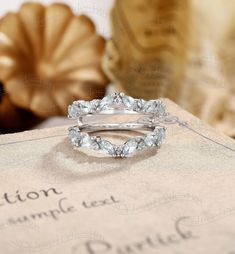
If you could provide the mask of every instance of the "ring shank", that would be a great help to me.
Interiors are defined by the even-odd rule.
[[[151,116],[153,115],[152,113],[144,112],[138,112],[131,110],[127,108],[110,108],[103,110],[100,112],[96,112],[95,114],[98,115],[141,115],[145,116],[147,115]],[[88,116],[88,117],[92,115],[94,114],[92,114],[86,114],[83,116]]]
[[[80,116],[77,120],[79,129],[82,131],[93,132],[97,131],[122,130],[154,130],[155,126],[153,124],[152,119],[153,115],[149,113],[136,112],[125,109],[107,109],[94,115],[90,114],[88,114],[84,116]],[[118,122],[117,124],[117,119],[121,119],[117,116],[122,116],[124,117],[126,121],[124,122]],[[108,123],[107,123],[96,121],[100,119],[105,120],[105,119],[109,119]],[[110,121],[113,117],[116,122],[115,123],[111,123]],[[84,122],[85,119],[89,120],[93,119],[93,117],[95,121],[86,121]],[[134,116],[135,120],[131,122],[131,120]],[[105,118],[109,116],[110,114],[110,118]]]
[[[156,127],[154,126],[150,126],[149,124],[139,123],[117,123],[107,124],[94,123],[90,124],[84,124],[79,126],[79,128],[81,131],[90,132],[100,131],[119,130],[152,130]]]

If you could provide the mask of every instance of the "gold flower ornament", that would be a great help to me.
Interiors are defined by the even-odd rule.
[[[0,81],[4,84],[4,88],[10,99],[17,106],[29,110],[40,116],[44,117],[55,115],[66,114],[67,110],[67,105],[76,99],[83,99],[88,100],[103,96],[108,81],[101,68],[101,59],[105,44],[104,39],[96,34],[94,25],[88,17],[82,15],[78,16],[74,15],[70,8],[63,4],[53,4],[48,6],[44,6],[38,3],[27,3],[22,5],[18,13],[9,13],[0,21]]]

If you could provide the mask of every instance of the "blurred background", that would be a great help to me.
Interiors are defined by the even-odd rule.
[[[152,99],[165,97],[169,98],[190,112],[231,137],[235,137],[235,77],[234,73],[235,59],[235,0],[208,0],[204,1],[190,0],[96,0],[35,1],[9,0],[0,2],[0,130],[1,134],[68,124],[67,116],[67,106],[76,99],[89,100],[102,97],[111,91],[122,91],[137,98]]]
[[[58,1],[52,0],[41,0],[37,1],[33,0],[32,3],[40,3],[46,5],[48,5],[54,3],[63,3],[68,5],[72,10],[75,14],[84,14],[88,16],[93,20],[96,25],[97,29],[99,33],[107,38],[110,37],[110,33],[109,14],[111,8],[114,2],[114,0],[97,0],[99,1],[93,0],[56,0]],[[28,2],[30,1],[20,0],[9,0],[7,1],[1,1],[0,4],[0,16],[3,17],[6,13],[11,12],[17,12],[21,6],[23,4]]]

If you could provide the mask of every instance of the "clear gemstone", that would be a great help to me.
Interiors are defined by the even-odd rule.
[[[138,143],[139,142],[135,139],[131,139],[129,140],[124,144],[122,152],[124,156],[126,156],[133,152],[137,149]]]
[[[99,144],[95,141],[92,141],[90,145],[91,148],[95,150],[99,150],[100,148]]]
[[[109,107],[109,106],[113,104],[114,100],[114,99],[112,95],[109,95],[105,97],[101,100],[100,104],[100,108],[103,109],[105,109]]]
[[[147,101],[144,106],[143,109],[144,112],[153,113],[157,114],[161,116],[161,115],[165,115],[165,109],[161,101],[153,100],[149,100],[151,101]]]
[[[95,150],[99,150],[100,148],[99,142],[97,138],[96,140],[96,137],[91,137],[91,140],[90,147]]]
[[[77,145],[79,140],[78,134],[76,130],[72,129],[70,130],[69,131],[69,136],[70,140],[73,145]]]
[[[143,110],[144,104],[145,106],[146,101],[142,99],[138,99],[134,101],[136,102],[134,105],[133,109],[137,111],[139,111]]]
[[[87,133],[83,133],[74,129],[71,129],[69,132],[69,137],[71,141],[72,144],[76,146],[77,146],[81,147],[79,146],[89,147],[91,143],[91,139],[89,135]]]
[[[159,141],[163,140],[165,137],[165,128],[158,128],[156,127],[154,131],[154,134],[155,132],[158,137]]]
[[[151,100],[149,101],[147,101],[144,106],[143,109],[145,112],[151,112],[152,113],[154,111],[155,107],[155,101]]]
[[[100,148],[106,152],[106,153],[110,155],[114,155],[115,154],[115,150],[113,145],[108,141],[104,140],[103,139],[100,143]]]
[[[77,117],[78,111],[78,106],[75,104],[73,104],[68,107],[68,112],[69,116],[73,118]]]
[[[92,100],[90,103],[92,113],[93,112],[94,112],[98,110],[99,106],[99,101],[101,100]]]
[[[89,135],[85,133],[81,133],[80,145],[84,147],[90,147],[91,143],[91,139]]]
[[[79,101],[79,102],[78,106],[81,112],[84,113],[91,113],[92,111],[91,103],[87,101]]]
[[[135,99],[129,96],[123,96],[122,100],[124,105],[128,107],[133,107],[136,101]]]
[[[156,128],[154,131],[154,132],[147,134],[144,140],[144,142],[145,142],[147,146],[160,146],[162,140],[164,139],[165,135],[165,129],[163,128]]]
[[[74,130],[76,129],[71,129],[73,130],[70,130],[69,134],[69,138],[70,138],[72,144],[76,146],[81,146],[80,142],[81,144],[82,134],[82,133],[78,131]]]
[[[164,104],[160,101],[159,100],[156,106],[156,110],[158,111],[158,115],[161,116],[165,116],[166,114],[165,108]]]
[[[116,93],[118,94],[114,94],[113,97],[113,101],[117,104],[122,104],[123,102],[123,98],[124,94],[122,93]]]
[[[158,138],[157,134],[153,133],[149,133],[151,134],[147,134],[144,140],[144,141],[146,144],[146,145],[151,147],[152,146],[156,146],[158,143]]]
[[[137,149],[140,150],[144,149],[146,146],[146,144],[144,140],[142,139],[144,138],[140,138],[138,141],[138,144]]]

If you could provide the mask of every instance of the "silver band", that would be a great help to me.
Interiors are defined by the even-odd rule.
[[[165,108],[163,104],[160,100],[153,100],[147,101],[140,99],[135,99],[122,93],[115,93],[105,97],[101,100],[85,101],[75,101],[69,108],[69,118],[77,119],[77,126],[69,128],[69,138],[74,147],[85,147],[97,150],[101,150],[115,157],[125,157],[135,151],[154,146],[159,148],[165,136],[166,128],[158,125],[155,123],[160,119],[166,116]],[[94,132],[103,131],[119,131],[121,130],[146,130],[149,132],[144,135],[129,139],[122,145],[116,145],[100,137],[93,134]],[[114,118],[118,116],[132,116],[139,117],[133,121],[119,122],[116,119],[114,123],[97,122],[97,119],[103,121],[104,116],[110,116]],[[95,121],[92,122],[92,117],[95,117]]]
[[[130,124],[122,123],[114,123],[110,124],[95,124],[89,125],[91,124],[85,124],[79,127],[79,128],[81,131],[90,132],[102,131],[106,131],[113,130],[111,131],[130,130],[153,130],[154,128],[149,126],[145,124],[137,123],[128,123]]]

